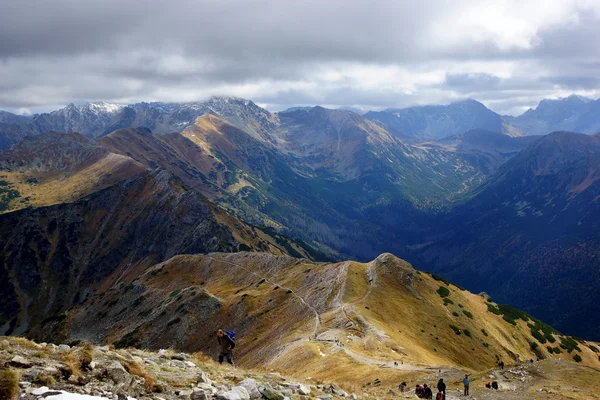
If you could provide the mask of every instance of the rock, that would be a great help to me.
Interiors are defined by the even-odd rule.
[[[308,385],[300,384],[298,388],[298,393],[302,395],[308,395],[311,393],[311,389]]]
[[[9,363],[11,366],[19,368],[31,368],[34,364],[33,362],[21,356],[16,355],[18,356],[13,357]]]
[[[237,386],[226,392],[220,392],[216,395],[218,400],[250,400],[250,396],[248,392],[245,388],[240,386]]]
[[[168,350],[162,349],[161,348],[158,352],[159,356],[164,358],[168,357]]]
[[[25,389],[31,387],[31,382],[24,381],[20,381],[22,382],[19,382],[19,387],[22,387],[20,388]]]
[[[94,370],[96,368],[97,364],[95,361],[91,361],[88,366],[88,367],[90,370]]]
[[[349,398],[353,400],[358,400],[358,396],[356,394],[352,393]]]
[[[21,375],[24,380],[30,382],[36,382],[38,379],[41,372],[38,368],[33,368],[26,371]]]
[[[190,361],[184,361],[184,363],[187,367],[191,368],[195,368],[196,366],[197,365]]]
[[[71,375],[67,380],[68,383],[74,385],[80,384],[79,383],[79,378],[77,376],[73,375]]]
[[[174,354],[172,357],[171,355],[171,359],[175,360],[184,361],[188,360],[192,358],[189,354],[183,353],[179,353],[178,354]]]
[[[256,399],[260,399],[262,397],[259,391],[258,386],[256,380],[251,378],[247,378],[242,381],[237,385],[246,389],[249,395],[252,400]]]
[[[324,400],[329,400],[333,399],[333,396],[330,394],[326,394],[318,396],[317,395],[317,399]]]
[[[292,396],[294,393],[295,392],[291,389],[282,389],[281,388],[280,393],[286,397]]]
[[[192,393],[191,396],[191,400],[207,400],[212,399],[212,397],[213,393],[205,391],[204,389],[198,388],[194,388]]]
[[[212,384],[212,382],[209,377],[204,371],[200,371],[199,375],[198,376],[198,381],[199,383],[203,383]]]
[[[117,385],[123,385],[127,387],[131,384],[132,378],[131,376],[125,369],[121,364],[115,361],[111,361],[106,368],[106,375]]]
[[[200,382],[202,383],[198,383],[197,387],[200,389],[204,390],[204,391],[209,393],[212,395],[216,394],[218,391],[213,385],[208,383],[204,383]]]
[[[338,386],[337,385],[333,383],[327,386],[326,386],[324,390],[325,392],[334,394],[338,396],[345,397],[347,396],[347,393]]]
[[[47,387],[45,386],[41,386],[43,387],[40,387],[31,391],[31,394],[35,396],[40,396],[45,393],[51,390]]]
[[[5,339],[5,340],[0,341],[0,347],[4,349],[9,348],[10,346],[10,345],[9,341]]]
[[[183,389],[175,392],[175,393],[177,396],[186,398],[187,397],[191,397],[193,390],[191,389]]]
[[[265,399],[270,400],[284,400],[284,395],[273,389],[267,386],[259,387],[259,391]]]
[[[58,346],[58,351],[68,351],[72,348],[70,346],[65,344],[62,344]]]

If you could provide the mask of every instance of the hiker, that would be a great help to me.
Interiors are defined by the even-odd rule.
[[[417,384],[415,389],[415,393],[419,398],[423,398],[423,388],[419,385]]]
[[[407,385],[406,382],[403,382],[399,384],[399,389],[401,393],[404,393],[404,390]]]
[[[493,381],[491,387],[492,385],[492,389],[497,390],[498,390],[499,387],[497,382],[495,381]]]
[[[432,390],[426,385],[428,384],[424,384],[423,387],[423,397],[421,398],[428,399],[433,399],[433,395]]]
[[[443,393],[445,397],[446,393],[446,385],[441,377],[438,382],[437,387],[438,391]]]
[[[436,400],[445,400],[445,396],[444,393],[440,392],[438,392],[436,396]]]
[[[223,331],[220,328],[217,332],[217,336],[218,342],[221,347],[221,349],[218,360],[219,364],[223,364],[222,363],[225,357],[230,365],[234,365],[232,351],[235,346],[235,342],[233,338],[228,334]]]
[[[465,375],[465,378],[463,379],[464,391],[464,396],[468,396],[469,394],[470,379],[469,379],[468,375]]]
[[[498,364],[499,367],[502,371],[504,368],[504,362],[502,361],[501,360]]]
[[[487,389],[491,389],[491,385],[490,382],[486,382],[485,386]]]

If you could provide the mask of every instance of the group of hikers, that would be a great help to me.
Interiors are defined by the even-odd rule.
[[[219,364],[222,364],[224,360],[234,366],[233,357],[233,350],[235,347],[235,332],[231,331],[224,331],[220,328],[217,332],[217,338],[220,349],[218,360]],[[427,384],[419,385],[417,384],[415,390],[417,397],[424,399],[433,399],[433,394],[432,390]],[[446,392],[446,385],[443,379],[441,377],[437,384],[438,392],[436,396],[436,400],[445,400]],[[469,396],[470,380],[469,375],[466,375],[462,382],[463,382],[465,396]],[[495,382],[485,384],[486,389],[487,388],[498,390],[498,383],[494,381]],[[399,384],[400,392],[404,392],[407,385],[405,381]],[[498,368],[504,369],[504,362],[500,361],[498,364]],[[393,365],[398,366],[397,361]]]
[[[418,398],[427,399],[433,399],[433,393],[431,388],[426,384],[421,385],[416,385],[415,392]],[[441,377],[437,384],[438,392],[436,396],[436,400],[445,400],[446,392],[446,384]],[[404,392],[404,388],[406,387],[406,382],[402,382],[400,385],[401,392]],[[468,379],[468,377],[465,378]]]
[[[426,384],[421,385],[416,385],[415,392],[418,398],[427,399],[433,399],[433,393],[431,388]],[[436,396],[436,400],[445,400],[446,396],[446,385],[443,379],[444,378],[440,378],[437,385],[438,392]],[[468,375],[466,375],[462,382],[464,387],[464,395],[467,396],[469,395],[470,379]],[[406,382],[402,382],[399,386],[400,391],[403,393],[407,385]]]

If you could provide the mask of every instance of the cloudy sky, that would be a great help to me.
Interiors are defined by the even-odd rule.
[[[2,0],[0,16],[0,109],[23,113],[53,110],[71,102],[100,101],[127,103],[142,101],[194,101],[214,95],[229,95],[249,98],[273,111],[296,105],[354,106],[369,109],[449,102],[471,96],[499,113],[518,114],[541,99],[563,97],[573,93],[600,98],[600,0],[426,0],[414,1],[392,0],[273,0],[269,1],[207,0],[133,1],[121,0]]]

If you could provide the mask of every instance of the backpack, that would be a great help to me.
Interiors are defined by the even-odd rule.
[[[445,400],[445,396],[444,396],[443,392],[438,392],[436,396],[436,400]]]
[[[233,330],[229,330],[224,333],[228,336],[232,343],[231,345],[231,349],[233,349],[234,348],[236,343],[235,342],[235,333]]]

